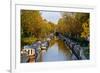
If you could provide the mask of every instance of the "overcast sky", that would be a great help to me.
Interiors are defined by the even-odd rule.
[[[55,12],[45,11],[41,11],[41,13],[42,17],[48,21],[52,22],[56,24],[57,24],[58,20],[62,17],[61,16],[60,12]]]

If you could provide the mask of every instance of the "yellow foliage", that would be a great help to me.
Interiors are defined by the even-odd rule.
[[[89,36],[89,25],[86,21],[85,24],[84,22],[82,26],[83,28],[83,32],[81,33],[81,37],[86,38],[90,37]]]

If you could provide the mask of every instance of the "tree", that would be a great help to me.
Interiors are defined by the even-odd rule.
[[[89,13],[85,13],[71,12],[62,12],[61,15],[62,13],[62,17],[63,18],[59,19],[57,27],[57,31],[64,33],[66,33],[73,36],[78,37],[81,35],[84,30],[83,23],[87,21],[89,18]],[[87,33],[89,33],[88,31]]]
[[[83,26],[83,32],[81,33],[81,37],[86,38],[84,39],[88,39],[90,35],[89,26],[89,20],[87,20],[87,21],[83,23],[82,28]]]
[[[83,27],[81,25],[79,21],[78,23],[78,21],[75,17],[75,13],[69,13],[65,12],[62,14],[62,18],[59,20],[58,25],[58,29],[59,27],[58,31],[60,28],[60,31],[64,32],[62,33],[67,33],[73,35],[79,35],[82,30],[81,28]],[[77,28],[77,29],[76,30],[76,28]]]
[[[21,10],[21,27],[22,31],[20,31],[24,33],[22,35],[26,36],[24,37],[32,36],[33,35],[37,37],[40,32],[41,28],[40,26],[42,25],[42,18],[39,12],[40,11],[32,10]],[[38,27],[37,28],[37,26],[38,26]]]

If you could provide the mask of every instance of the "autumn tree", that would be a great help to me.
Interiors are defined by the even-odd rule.
[[[66,33],[69,35],[71,35],[77,37],[81,36],[83,31],[84,31],[83,23],[87,23],[86,22],[89,18],[89,14],[88,13],[84,13],[72,12],[62,12],[61,15],[62,13],[62,17],[63,18],[59,19],[57,27],[57,31],[59,32]],[[89,33],[88,31],[87,33]]]
[[[76,14],[76,18],[79,22],[80,21],[81,24],[83,29],[81,33],[81,37],[87,39],[88,39],[90,35],[88,34],[90,34],[89,27],[90,26],[89,19],[90,18],[89,15],[90,17],[89,13],[78,13]]]
[[[34,39],[38,39],[41,40],[45,38],[52,32],[53,32],[54,28],[54,24],[50,22],[49,22],[45,19],[42,18],[40,11],[36,10],[21,10],[21,39],[24,44],[26,42],[30,44],[35,41],[34,40]]]
[[[60,29],[61,32],[66,33],[73,35],[79,35],[82,30],[82,27],[79,21],[75,18],[75,14],[73,13],[69,13],[65,12],[62,14],[62,18],[59,20],[58,25],[58,31]],[[76,28],[77,28],[77,29],[76,30]]]
[[[22,31],[24,36],[29,36],[33,35],[37,37],[40,32],[41,28],[40,26],[42,25],[42,17],[40,15],[39,11],[34,11],[36,10],[32,11],[34,10],[21,10],[21,29],[22,29],[21,33]]]

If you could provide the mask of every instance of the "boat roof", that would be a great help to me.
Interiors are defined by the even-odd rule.
[[[24,46],[24,49],[36,49],[34,47],[30,46]]]

